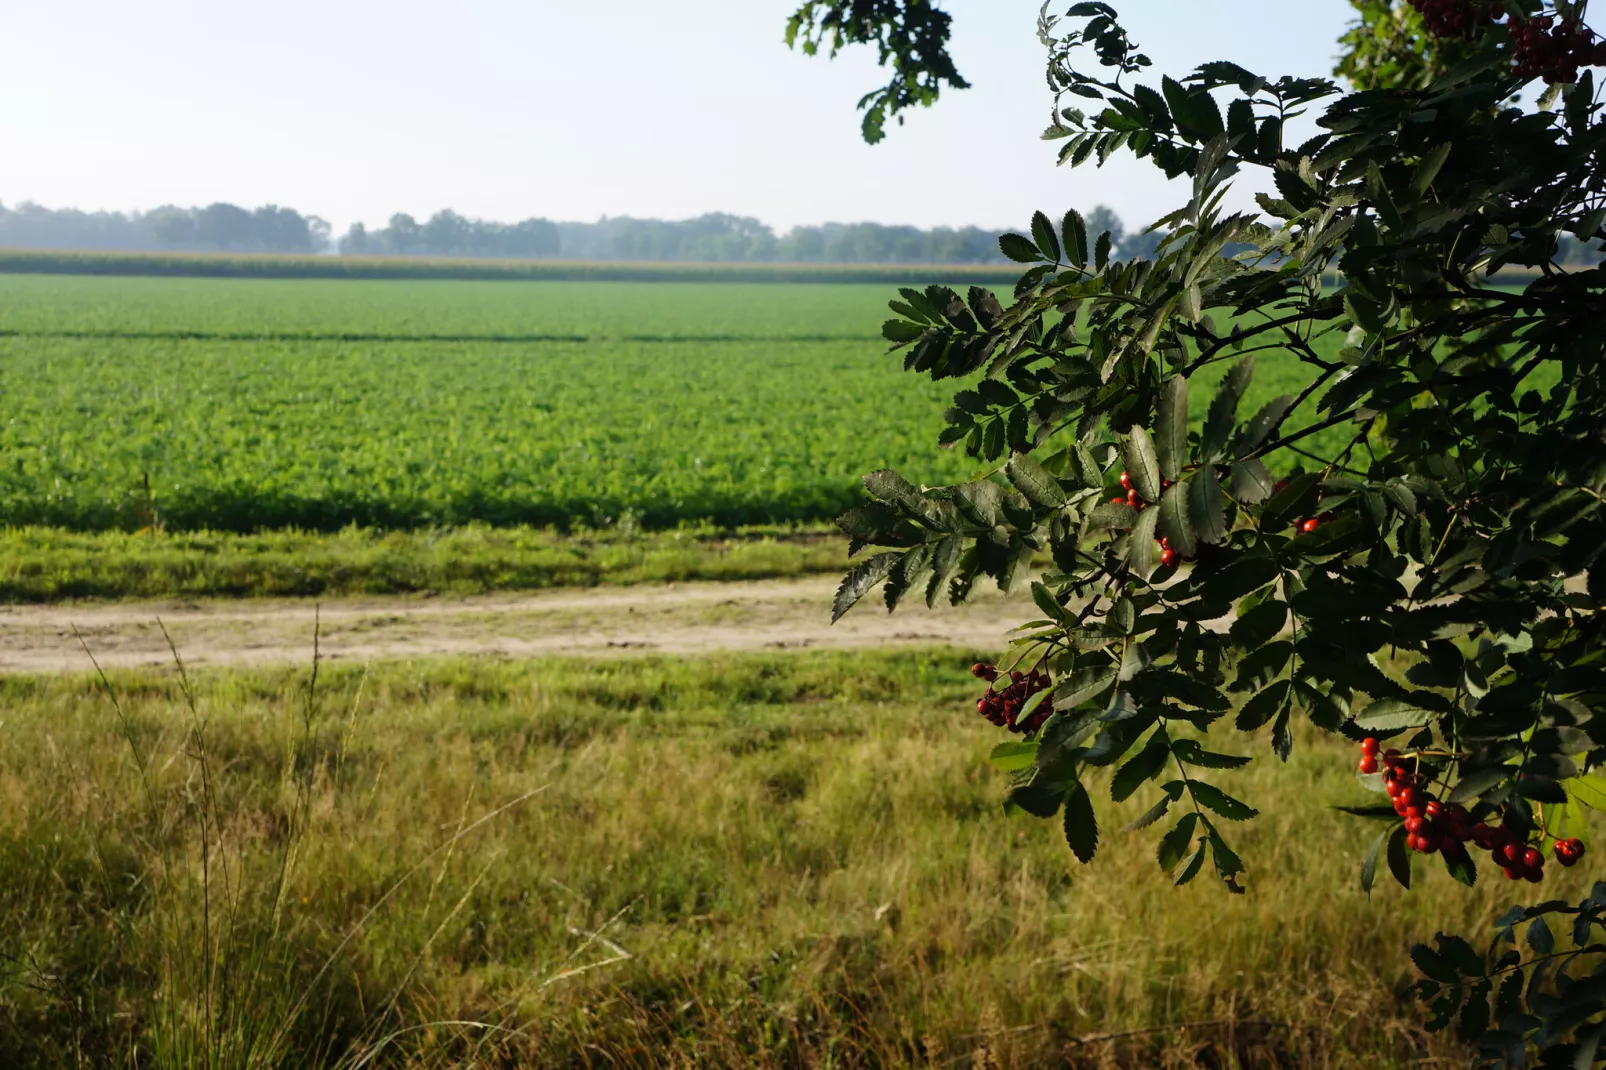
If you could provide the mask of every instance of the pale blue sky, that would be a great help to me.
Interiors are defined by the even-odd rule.
[[[717,210],[755,216],[778,227],[831,220],[1019,227],[1038,206],[1052,212],[1106,202],[1131,222],[1149,222],[1177,201],[1150,166],[1125,161],[1102,170],[1054,168],[1052,147],[1036,139],[1049,114],[1034,0],[945,0],[956,21],[956,62],[975,89],[952,94],[872,148],[860,141],[855,101],[881,78],[870,52],[854,49],[831,63],[787,52],[781,34],[793,0],[453,0],[257,0],[52,0],[11,4],[0,35],[0,202],[125,209],[226,200],[250,206],[272,201],[324,216],[342,230],[354,219],[376,224],[398,209],[423,217],[444,206],[487,219],[593,219],[606,214],[678,218]],[[1266,74],[1326,75],[1350,7],[1340,0],[1116,0],[1130,29],[1163,71],[1184,72],[1203,60],[1227,57]]]

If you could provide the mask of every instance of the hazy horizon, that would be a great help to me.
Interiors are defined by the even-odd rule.
[[[976,86],[915,115],[874,148],[860,141],[855,101],[885,78],[868,49],[813,60],[785,49],[782,29],[796,0],[690,0],[675,7],[625,0],[612,7],[468,0],[444,18],[430,5],[288,1],[267,22],[255,10],[222,10],[190,0],[163,0],[135,11],[105,0],[72,0],[13,12],[0,82],[0,202],[92,211],[146,211],[164,204],[279,204],[328,220],[338,235],[355,222],[380,227],[393,211],[423,219],[444,208],[485,220],[689,219],[714,211],[755,218],[779,231],[833,221],[1018,230],[1033,211],[1107,204],[1135,228],[1170,210],[1181,198],[1150,165],[1123,158],[1104,170],[1055,168],[1054,147],[1037,139],[1050,114],[1032,0],[951,0],[958,68]],[[1205,60],[1228,57],[1267,74],[1327,75],[1350,9],[1345,0],[1310,0],[1295,13],[1271,0],[1138,0],[1117,6],[1160,71],[1183,72]]]

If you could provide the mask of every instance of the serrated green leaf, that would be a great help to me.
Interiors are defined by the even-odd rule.
[[[1497,766],[1473,770],[1465,775],[1448,797],[1447,801],[1462,804],[1470,803],[1511,776],[1514,770],[1504,766]]]
[[[1291,406],[1294,400],[1291,395],[1283,395],[1265,404],[1244,426],[1239,435],[1235,444],[1235,453],[1240,457],[1259,447]]]
[[[1012,741],[1004,741],[995,746],[989,755],[989,762],[997,769],[1003,772],[1014,772],[1029,768],[1034,764],[1039,748],[1038,742]]]
[[[1157,850],[1157,859],[1162,870],[1170,874],[1182,859],[1192,841],[1195,828],[1199,819],[1197,813],[1190,812],[1182,817],[1179,821],[1160,841]]]
[[[1011,483],[1033,504],[1046,509],[1055,509],[1063,507],[1067,501],[1065,494],[1054,477],[1036,460],[1029,455],[1015,453],[1006,466],[1006,474]]]
[[[882,336],[888,340],[897,343],[907,343],[916,340],[924,333],[927,328],[919,324],[903,320],[891,319],[884,322],[882,326]]]
[[[1386,830],[1373,840],[1362,863],[1360,878],[1362,890],[1369,895],[1374,885],[1377,866],[1388,838],[1392,834],[1392,830]]]
[[[1119,669],[1113,664],[1079,669],[1060,682],[1055,691],[1055,710],[1070,710],[1101,697],[1116,683]]]
[[[1186,560],[1196,556],[1198,549],[1198,541],[1189,512],[1188,503],[1190,480],[1183,480],[1175,483],[1165,491],[1158,508],[1159,515],[1158,524],[1159,531],[1168,539],[1173,549]]]
[[[1230,490],[1233,497],[1239,502],[1249,505],[1257,504],[1266,500],[1274,493],[1275,483],[1264,463],[1257,458],[1246,461],[1234,462],[1231,466]]]
[[[1031,586],[1032,595],[1035,603],[1049,620],[1063,622],[1067,619],[1067,613],[1065,607],[1061,605],[1047,586],[1040,582],[1034,581]]]
[[[1085,864],[1091,862],[1096,852],[1098,841],[1098,828],[1094,811],[1089,794],[1081,783],[1077,782],[1067,795],[1064,806],[1064,831],[1067,843],[1078,860]]]
[[[1161,390],[1157,422],[1155,447],[1158,464],[1163,477],[1172,480],[1176,479],[1188,461],[1188,399],[1186,379],[1179,375],[1171,378]]]
[[[1162,729],[1156,729],[1145,748],[1124,764],[1111,779],[1111,796],[1114,801],[1119,802],[1126,800],[1144,783],[1156,776],[1163,770],[1170,755],[1167,733]]]
[[[1007,233],[999,237],[999,248],[1004,255],[1011,260],[1020,263],[1036,263],[1044,259],[1036,246],[1024,236],[1012,233]]]
[[[1563,783],[1570,796],[1582,805],[1598,811],[1606,811],[1606,776],[1595,773],[1568,779]]]
[[[1123,831],[1131,832],[1146,828],[1154,824],[1168,812],[1170,806],[1174,800],[1168,795],[1162,795],[1159,801],[1137,818],[1123,827]]]
[[[881,501],[896,503],[912,503],[920,497],[919,490],[892,469],[884,469],[869,473],[863,477],[863,484],[872,497]]]
[[[1133,570],[1140,576],[1147,578],[1159,564],[1162,551],[1156,539],[1156,529],[1159,519],[1159,510],[1152,507],[1137,514],[1128,541],[1128,560]]]
[[[1071,451],[1072,468],[1079,484],[1084,488],[1102,488],[1104,478],[1103,471],[1098,465],[1091,452],[1086,445],[1079,443]]]
[[[1205,465],[1188,480],[1189,487],[1188,512],[1197,539],[1202,543],[1219,544],[1226,540],[1227,530],[1221,491],[1216,471],[1213,465]]]
[[[1237,821],[1247,820],[1259,815],[1259,811],[1222,791],[1213,785],[1200,781],[1192,781],[1189,786],[1193,797],[1202,805],[1227,819]]]
[[[1253,731],[1265,725],[1287,708],[1291,684],[1286,680],[1279,680],[1272,683],[1258,692],[1244,704],[1235,722],[1237,729],[1244,731]]]
[[[932,574],[928,584],[926,599],[928,607],[934,607],[939,597],[948,585],[959,565],[963,554],[963,538],[956,534],[944,536],[934,547],[932,559]]]
[[[1401,824],[1390,833],[1386,849],[1386,857],[1391,874],[1402,887],[1409,889],[1411,882],[1411,866],[1406,841],[1406,831]]]
[[[1062,224],[1062,230],[1066,259],[1075,268],[1083,268],[1087,265],[1089,247],[1085,222],[1081,214],[1073,209],[1065,214]]]
[[[1224,456],[1235,425],[1238,405],[1252,378],[1255,359],[1250,355],[1232,367],[1222,381],[1210,406],[1201,440],[1201,461],[1208,464],[1219,460]]]
[[[1032,239],[1047,260],[1058,261],[1060,257],[1060,247],[1051,222],[1043,212],[1037,211],[1033,216],[1031,226]]]
[[[1027,813],[1040,818],[1053,817],[1058,811],[1065,797],[1065,789],[1060,786],[1033,782],[1013,787],[1006,797],[1006,805],[1016,807]]]
[[[1279,635],[1288,621],[1288,608],[1286,603],[1273,599],[1260,603],[1239,617],[1230,627],[1230,635],[1234,643],[1244,650],[1252,651],[1259,648]]]
[[[1371,703],[1355,717],[1354,722],[1357,728],[1363,731],[1381,734],[1392,733],[1429,724],[1439,716],[1437,712],[1421,708],[1403,699],[1385,698]]]
[[[1200,871],[1207,853],[1207,847],[1206,842],[1200,841],[1199,845],[1188,863],[1174,881],[1177,886],[1183,886],[1195,879]]]
[[[1129,434],[1121,438],[1121,450],[1124,463],[1133,487],[1142,498],[1151,503],[1159,501],[1162,495],[1160,470],[1153,442],[1147,430],[1140,426],[1133,426]]]
[[[884,553],[873,556],[849,571],[838,588],[833,604],[832,623],[836,622],[870,591],[878,583],[885,579],[902,556],[897,553]]]

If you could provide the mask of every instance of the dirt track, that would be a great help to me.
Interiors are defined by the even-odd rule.
[[[158,621],[166,625],[186,663],[197,665],[254,665],[301,661],[311,658],[315,612],[320,622],[322,655],[339,660],[465,655],[511,658],[551,655],[687,654],[714,651],[951,644],[985,650],[1002,647],[1006,631],[1023,620],[1023,600],[988,591],[966,606],[929,610],[915,601],[889,617],[873,595],[834,627],[828,621],[835,576],[803,580],[605,588],[457,599],[377,598],[316,603],[297,600],[166,603],[134,603],[0,607],[0,673],[47,673],[89,670],[90,662],[74,633],[75,628],[104,667],[166,665],[172,661]]]

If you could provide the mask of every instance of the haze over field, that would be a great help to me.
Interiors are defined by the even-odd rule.
[[[1022,226],[1032,211],[1108,204],[1133,227],[1147,223],[1177,200],[1149,166],[1121,158],[1105,169],[1056,170],[1051,147],[1035,139],[1048,117],[1034,0],[956,0],[944,6],[954,14],[956,61],[975,89],[952,93],[872,149],[861,141],[853,107],[860,95],[885,80],[866,49],[850,49],[831,64],[787,51],[781,39],[791,0],[691,0],[673,5],[626,0],[611,5],[469,0],[450,9],[415,2],[287,0],[266,17],[259,8],[164,0],[133,8],[103,0],[75,0],[8,11],[6,60],[0,75],[0,202],[136,211],[168,204],[290,205],[328,220],[337,236],[358,220],[376,229],[396,210],[424,219],[445,206],[475,218],[581,220],[623,215],[677,219],[714,212],[753,217],[783,233],[795,225],[836,221],[1000,229]],[[1233,59],[1270,72],[1326,76],[1350,7],[1342,0],[1133,0],[1120,6],[1159,70],[1185,69],[1201,55]]]

